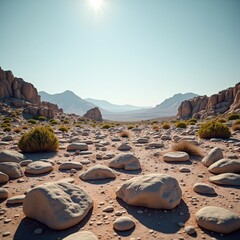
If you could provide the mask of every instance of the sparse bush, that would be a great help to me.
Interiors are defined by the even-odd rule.
[[[228,127],[224,124],[220,122],[216,121],[210,121],[202,124],[201,125],[198,132],[198,136],[201,138],[207,139],[214,138],[229,138],[231,135],[231,133]]]
[[[153,126],[153,130],[157,132],[158,130],[159,132],[159,127],[157,126]]]
[[[184,122],[177,122],[176,125],[177,128],[186,128],[187,126],[188,125]]]
[[[192,118],[188,120],[187,123],[189,125],[195,125],[197,123],[197,119],[196,118]]]
[[[227,122],[226,121],[226,119],[222,118],[218,118],[217,121],[223,123]]]
[[[2,128],[9,127],[10,127],[10,124],[8,123],[2,123],[1,126]]]
[[[125,138],[129,138],[130,134],[128,133],[130,132],[124,131],[119,134],[121,136],[119,137]]]
[[[236,124],[232,126],[233,131],[235,131],[240,130],[240,124]]]
[[[59,130],[63,132],[68,132],[68,128],[65,126],[61,126],[60,125]]]
[[[50,131],[48,127],[35,127],[35,128],[24,134],[19,141],[18,144],[19,149],[23,152],[40,152],[55,151],[59,148],[59,143],[58,139],[52,131]]]
[[[126,128],[129,130],[130,130],[134,128],[135,127],[131,125]]]
[[[23,125],[22,128],[22,129],[26,129],[24,130],[28,129],[28,126],[27,125]]]
[[[6,127],[2,130],[5,132],[10,132],[11,131],[11,127]]]
[[[162,126],[163,129],[168,129],[172,126],[168,123],[163,123]]]
[[[38,119],[40,121],[46,121],[46,117],[43,116],[39,116]]]
[[[38,122],[34,119],[30,119],[29,118],[28,123],[35,124]]]
[[[102,127],[102,129],[109,129],[111,126],[108,124],[104,124]]]
[[[12,121],[12,118],[8,117],[4,117],[3,119],[4,123],[8,123]]]
[[[240,123],[240,119],[237,120],[236,119],[233,123],[233,127],[235,125],[239,125]]]
[[[191,156],[200,156],[202,155],[200,150],[199,147],[198,147],[194,144],[188,141],[184,141],[186,140],[182,141],[181,141],[171,146],[172,151],[180,151],[188,153]]]
[[[19,133],[23,130],[21,128],[17,127],[13,129],[13,132],[18,133]]]
[[[69,120],[64,120],[63,123],[65,124],[69,124]]]
[[[58,124],[58,121],[54,119],[50,119],[49,121],[51,125],[55,125]]]
[[[228,116],[228,120],[234,120],[239,119],[239,114],[233,113],[229,115]]]
[[[81,128],[83,127],[79,124],[77,124],[74,126]]]

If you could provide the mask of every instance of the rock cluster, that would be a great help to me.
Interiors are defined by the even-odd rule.
[[[96,108],[93,108],[87,111],[87,112],[88,113],[84,114],[83,118],[84,117],[94,120],[98,121],[102,121],[103,119],[102,120],[102,115],[99,109],[100,108],[94,107]]]
[[[240,83],[237,83],[234,87],[221,91],[217,94],[215,94],[209,97],[205,96],[201,96],[190,99],[182,102],[178,110],[178,116],[181,118],[188,118],[192,117],[199,118],[204,118],[210,115],[214,115],[219,113],[223,113],[227,111],[231,112],[236,110],[240,108]]]

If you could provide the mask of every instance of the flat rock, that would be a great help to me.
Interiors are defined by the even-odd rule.
[[[192,235],[196,233],[196,231],[194,227],[192,226],[187,226],[184,228],[185,232],[189,235]]]
[[[92,180],[109,179],[115,179],[116,177],[115,172],[114,174],[113,170],[108,167],[104,165],[97,164],[90,168],[80,175],[80,178],[83,180]]]
[[[217,147],[214,148],[209,152],[207,156],[202,159],[202,161],[203,165],[208,167],[215,162],[221,159],[223,159],[223,156],[222,149],[221,149]]]
[[[121,144],[118,148],[118,150],[123,151],[127,151],[132,149],[132,147],[125,143]]]
[[[195,218],[198,225],[208,230],[220,233],[227,234],[239,229],[240,227],[240,218],[234,213],[233,212],[223,208],[219,207],[212,206],[208,206],[201,209],[196,213]]]
[[[222,159],[221,159],[209,166],[208,171],[215,174],[228,173],[236,173],[240,172],[240,160]]]
[[[135,226],[135,223],[132,218],[128,217],[125,217],[124,216],[117,218],[113,223],[113,228],[119,231],[127,231],[131,229]]]
[[[67,146],[67,151],[78,151],[76,150],[83,151],[87,151],[88,149],[88,145],[85,143],[72,143]]]
[[[89,231],[79,231],[79,232],[72,234],[62,239],[63,240],[98,240],[98,237],[96,235]]]
[[[240,186],[240,175],[232,173],[225,173],[221,174],[218,174],[220,175],[210,177],[209,180],[211,182],[216,184],[225,185],[236,186]]]
[[[22,204],[25,198],[25,195],[16,195],[18,196],[14,196],[10,198],[7,200],[7,204],[11,205],[12,204]]]
[[[21,167],[22,166],[26,166],[34,161],[30,160],[29,158],[28,160],[24,160],[19,163]]]
[[[72,161],[73,162],[63,162],[59,167],[60,170],[67,170],[74,169],[81,170],[83,167],[81,163]]]
[[[2,172],[0,172],[0,184],[5,183],[9,181],[9,176],[6,174]]]
[[[185,167],[182,167],[178,170],[183,173],[188,173],[192,171],[190,169]]]
[[[164,146],[163,143],[159,142],[152,142],[147,145],[149,148],[162,148]]]
[[[9,179],[14,179],[19,178],[23,176],[23,174],[20,164],[15,162],[4,162],[0,163],[0,171],[4,173],[9,176]]]
[[[126,154],[120,154],[114,157],[109,163],[109,167],[120,169],[131,170],[136,170],[141,169],[141,165],[140,162],[137,157],[136,157],[132,154],[124,153]]]
[[[181,200],[182,192],[180,188],[177,180],[173,177],[169,175],[165,174],[155,173],[157,174],[151,174],[135,177],[124,182],[123,185],[118,188],[116,192],[116,195],[128,204],[135,206],[140,206],[158,209],[173,209],[179,204]]]
[[[42,161],[37,161],[33,162],[27,165],[25,169],[25,172],[31,174],[38,175],[36,174],[41,174],[49,172],[53,170],[53,167],[51,163]]]
[[[213,187],[207,184],[203,183],[196,183],[195,185],[194,183],[193,190],[197,193],[204,194],[215,195],[216,193]]]
[[[0,199],[4,199],[8,197],[9,193],[7,189],[3,188],[0,188]]]
[[[181,162],[188,161],[189,159],[189,155],[187,153],[179,151],[175,151],[173,152],[169,152],[163,155],[163,160],[166,162]]]
[[[23,205],[23,212],[27,217],[32,218],[41,222],[45,224],[49,227],[55,230],[63,230],[73,226],[82,221],[92,207],[93,206],[93,202],[90,196],[83,190],[79,187],[75,185],[65,182],[54,182],[52,183],[47,183],[36,187],[30,190],[27,194],[24,200]]]
[[[24,155],[16,151],[10,150],[1,150],[0,153],[0,163],[3,162],[14,162],[18,163],[22,161],[23,159],[24,161]]]

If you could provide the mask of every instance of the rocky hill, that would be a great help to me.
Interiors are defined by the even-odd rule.
[[[193,117],[198,118],[204,118],[211,115],[215,115],[221,113],[230,112],[237,111],[235,112],[240,112],[240,82],[235,85],[235,86],[222,91],[209,97],[205,96],[201,96],[193,98],[192,99],[183,101],[178,109],[178,117],[185,119],[185,118],[189,118]]]
[[[62,110],[58,108],[58,106],[54,104],[47,102],[42,102],[37,90],[31,83],[26,82],[21,78],[14,77],[13,73],[10,71],[5,71],[0,68],[0,102],[5,103],[17,108],[24,107],[24,113],[28,114],[33,115],[37,114],[49,118],[53,118],[56,112],[62,112]]]

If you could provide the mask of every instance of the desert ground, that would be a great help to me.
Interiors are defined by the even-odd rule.
[[[197,137],[198,122],[195,126],[189,126],[185,129],[177,128],[173,126],[169,129],[162,129],[159,123],[154,123],[159,127],[154,130],[152,123],[140,122],[132,129],[128,129],[130,124],[116,124],[108,129],[104,129],[97,125],[87,123],[79,127],[74,127],[69,123],[69,132],[60,132],[55,125],[55,135],[59,138],[60,146],[57,152],[35,153],[24,154],[25,159],[35,161],[41,160],[50,161],[53,166],[53,170],[47,173],[34,175],[26,173],[20,178],[10,180],[6,183],[1,183],[0,188],[8,189],[8,198],[0,200],[0,239],[31,240],[46,239],[51,240],[62,239],[77,231],[92,231],[100,240],[121,239],[137,240],[168,239],[240,239],[240,229],[229,234],[218,233],[199,227],[195,219],[195,215],[198,210],[206,206],[216,206],[231,210],[236,214],[240,215],[240,186],[217,185],[209,182],[209,177],[215,175],[208,171],[207,167],[202,164],[201,160],[215,147],[221,148],[225,159],[240,159],[240,131],[232,132],[231,138],[227,140],[216,139],[206,140]],[[64,230],[54,230],[36,220],[25,217],[22,203],[16,204],[7,204],[8,199],[15,196],[26,194],[29,189],[47,182],[54,182],[72,177],[74,184],[85,190],[91,197],[93,201],[93,207],[82,221],[74,226]],[[172,210],[156,209],[129,205],[116,196],[116,189],[129,179],[151,173],[164,173],[176,178],[182,191],[182,198],[180,204]],[[108,165],[113,157],[122,153],[131,153],[139,159],[142,169],[136,170],[113,169],[117,179],[110,179],[83,181],[79,177],[84,171],[97,164]],[[165,162],[163,158],[164,154],[170,151],[174,141],[174,136],[190,141],[195,141],[203,156],[190,156],[189,161],[181,162]],[[29,129],[22,129],[20,133],[12,132],[1,132],[0,150],[19,151],[17,144],[23,132]],[[120,216],[129,216],[136,225],[128,231],[118,231],[113,228],[113,222]],[[193,189],[194,183],[206,183],[213,187],[217,194],[211,195],[196,193]],[[65,161],[70,162],[80,162],[84,167],[80,170],[59,170],[59,166]],[[82,142],[87,143],[88,151],[67,151],[67,147],[74,142]],[[122,143],[126,143],[133,148],[125,152],[117,149]],[[187,234],[185,230],[186,226],[193,226],[195,234]],[[163,143],[159,148],[148,147],[150,143]],[[126,131],[129,137],[120,137],[122,131]],[[107,212],[103,211],[106,207],[111,207],[113,211]],[[24,123],[18,122],[14,125],[21,128]],[[184,166],[188,171],[180,171]],[[22,166],[22,171],[25,171],[26,166]],[[34,127],[28,123],[28,128]]]

